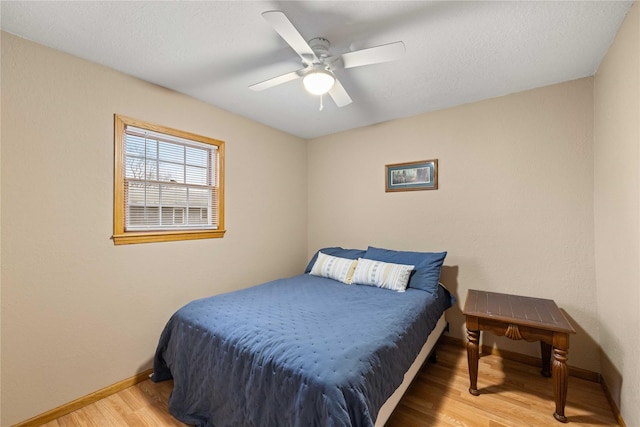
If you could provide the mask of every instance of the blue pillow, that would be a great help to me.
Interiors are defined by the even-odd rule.
[[[366,251],[359,249],[344,249],[341,247],[329,247],[318,250],[311,259],[305,270],[305,274],[310,272],[312,268],[316,261],[319,251],[322,251],[324,254],[342,258],[353,259],[357,259],[365,256]]]
[[[408,287],[424,290],[436,296],[442,265],[448,252],[419,252],[399,251],[377,248],[369,246],[363,258],[393,263],[414,265],[415,269],[410,278]]]

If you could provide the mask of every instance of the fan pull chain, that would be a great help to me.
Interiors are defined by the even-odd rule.
[[[322,111],[324,107],[323,104],[323,95],[320,95],[320,104],[319,111]]]

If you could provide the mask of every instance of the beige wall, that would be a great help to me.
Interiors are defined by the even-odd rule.
[[[2,327],[2,318],[1,314],[2,300],[2,276],[1,272],[3,271],[2,266],[2,246],[0,240],[0,425],[2,425],[2,385],[2,341],[1,337]],[[0,239],[2,235],[2,196],[1,198],[2,190],[2,172],[1,174],[2,166],[2,133],[0,130]],[[0,69],[0,101],[2,98],[2,74]],[[0,129],[2,129],[2,125],[1,102],[0,103]],[[0,30],[0,45],[1,45],[3,33]],[[0,68],[2,63],[1,54],[0,56]]]
[[[567,313],[579,333],[571,339],[570,365],[599,372],[598,333],[593,237],[593,156],[592,151],[593,79],[579,80],[324,137],[309,142],[309,253],[321,247],[336,245],[365,248],[369,245],[406,250],[448,251],[442,280],[458,297],[457,305],[449,311],[450,334],[462,339],[464,318],[461,311],[468,289],[481,289],[554,299]],[[439,190],[384,193],[385,164],[429,159],[439,159]],[[497,339],[501,348],[539,356],[539,344],[515,342],[502,337]],[[496,339],[486,333],[483,343],[491,345]]]
[[[9,426],[148,369],[162,328],[172,312],[189,300],[302,272],[307,260],[306,144],[301,140],[189,98],[114,71],[3,33],[2,40],[1,252],[2,256],[2,426]],[[112,245],[113,153],[113,113],[121,114],[226,141],[226,237],[222,239],[122,246]]]
[[[640,363],[640,214],[640,6],[637,1],[632,7],[599,69],[595,78],[595,118],[594,137],[595,191],[594,204],[595,218],[596,276],[602,356],[602,373],[606,384],[621,411],[627,426],[640,426]]]

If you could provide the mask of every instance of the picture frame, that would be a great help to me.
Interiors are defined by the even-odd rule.
[[[438,159],[426,160],[385,165],[385,192],[413,191],[420,190],[434,190],[438,189]]]

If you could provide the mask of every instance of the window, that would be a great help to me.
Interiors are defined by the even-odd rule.
[[[126,244],[223,237],[225,232],[223,219],[224,193],[223,188],[224,142],[116,115],[115,126],[114,244]]]

